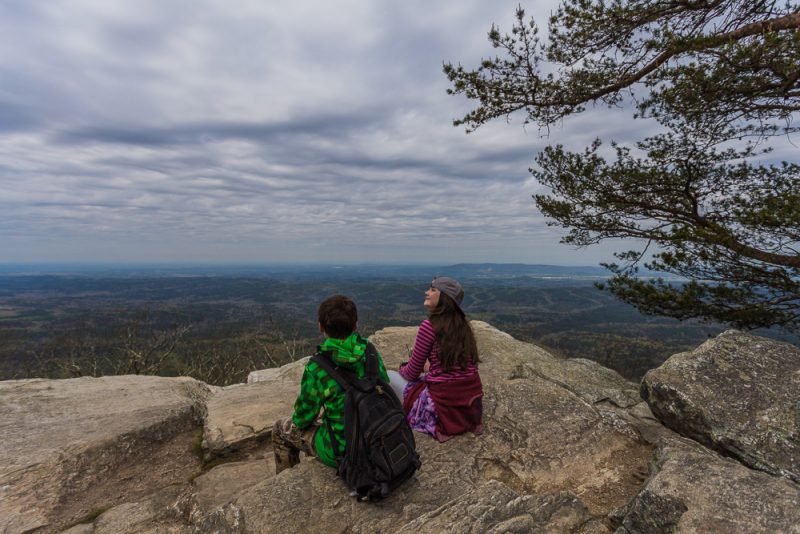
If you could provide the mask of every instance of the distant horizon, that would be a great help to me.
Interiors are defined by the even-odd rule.
[[[340,263],[285,263],[279,264],[205,263],[137,263],[42,263],[38,264],[0,263],[0,277],[30,276],[70,276],[104,278],[109,277],[113,278],[212,277],[232,277],[317,278],[321,277],[338,278],[382,279],[389,278],[422,278],[434,276],[451,276],[465,281],[483,279],[543,279],[547,278],[604,279],[611,275],[609,271],[599,266],[578,266],[543,264],[501,263],[411,264],[367,263],[344,264]]]
[[[601,265],[567,265],[549,264],[480,262],[438,263],[315,263],[290,262],[280,263],[111,263],[87,262],[16,263],[0,262],[0,277],[31,275],[119,277],[160,277],[193,276],[222,277],[230,276],[247,277],[285,277],[315,278],[320,276],[370,278],[415,278],[431,276],[449,276],[465,280],[508,279],[607,279],[614,274]],[[641,268],[639,272],[639,278],[661,278],[673,280],[681,280],[673,274],[656,272]]]
[[[303,261],[269,262],[164,262],[155,261],[139,262],[72,261],[10,262],[0,261],[0,267],[56,267],[60,266],[79,267],[134,267],[138,268],[153,267],[253,267],[289,267],[293,266],[332,267],[342,266],[353,267],[363,266],[408,267],[442,267],[492,265],[538,267],[583,267],[604,269],[600,264],[538,263],[533,263],[514,261],[506,262],[468,261],[446,262],[391,262],[387,261],[365,262],[328,262],[324,261],[316,262]]]

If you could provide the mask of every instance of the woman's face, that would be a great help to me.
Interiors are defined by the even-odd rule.
[[[431,287],[425,292],[424,306],[429,310],[433,310],[439,305],[440,292],[438,289]]]

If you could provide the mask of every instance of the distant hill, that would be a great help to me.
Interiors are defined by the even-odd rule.
[[[512,264],[498,263],[480,263],[476,264],[466,263],[461,263],[442,268],[443,273],[456,277],[508,277],[523,276],[536,277],[607,278],[609,273],[606,269],[598,266],[565,266],[534,264],[526,264],[516,263]]]
[[[468,284],[472,282],[485,283],[494,280],[502,281],[515,280],[515,285],[533,283],[543,280],[560,280],[569,279],[594,281],[607,278],[610,272],[600,266],[566,266],[516,263],[460,263],[453,265],[406,265],[370,264],[338,265],[334,264],[260,265],[49,265],[22,265],[0,264],[0,277],[39,277],[43,276],[122,279],[183,278],[187,277],[266,278],[288,281],[332,281],[403,280],[426,284],[435,276],[451,276]]]
[[[449,265],[421,264],[214,264],[24,264],[0,263],[0,276],[39,276],[43,275],[64,276],[82,276],[124,278],[183,277],[189,276],[266,277],[293,279],[329,278],[336,279],[360,277],[377,278],[387,277],[396,278],[426,277],[440,275],[469,278],[478,277],[579,277],[604,278],[609,276],[609,271],[599,266],[567,266],[543,264],[503,263],[461,263]],[[640,270],[641,276],[652,276],[660,273]]]

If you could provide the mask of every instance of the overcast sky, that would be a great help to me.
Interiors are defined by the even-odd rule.
[[[105,262],[403,262],[442,263],[490,261],[589,265],[610,257],[608,247],[578,251],[557,242],[563,230],[547,227],[530,196],[540,190],[528,172],[537,151],[552,141],[580,148],[598,136],[622,141],[637,137],[628,113],[598,111],[571,119],[545,139],[517,120],[497,122],[468,135],[451,123],[474,103],[445,93],[448,83],[440,68],[446,59],[472,67],[493,52],[485,37],[492,21],[509,30],[517,0],[372,1],[182,0],[1,0],[0,5],[0,262],[98,261]],[[523,5],[544,26],[555,1],[537,0]]]

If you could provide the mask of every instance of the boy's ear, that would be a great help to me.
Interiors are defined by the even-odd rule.
[[[318,322],[318,326],[319,330],[320,333],[325,334],[325,330],[322,324]]]

